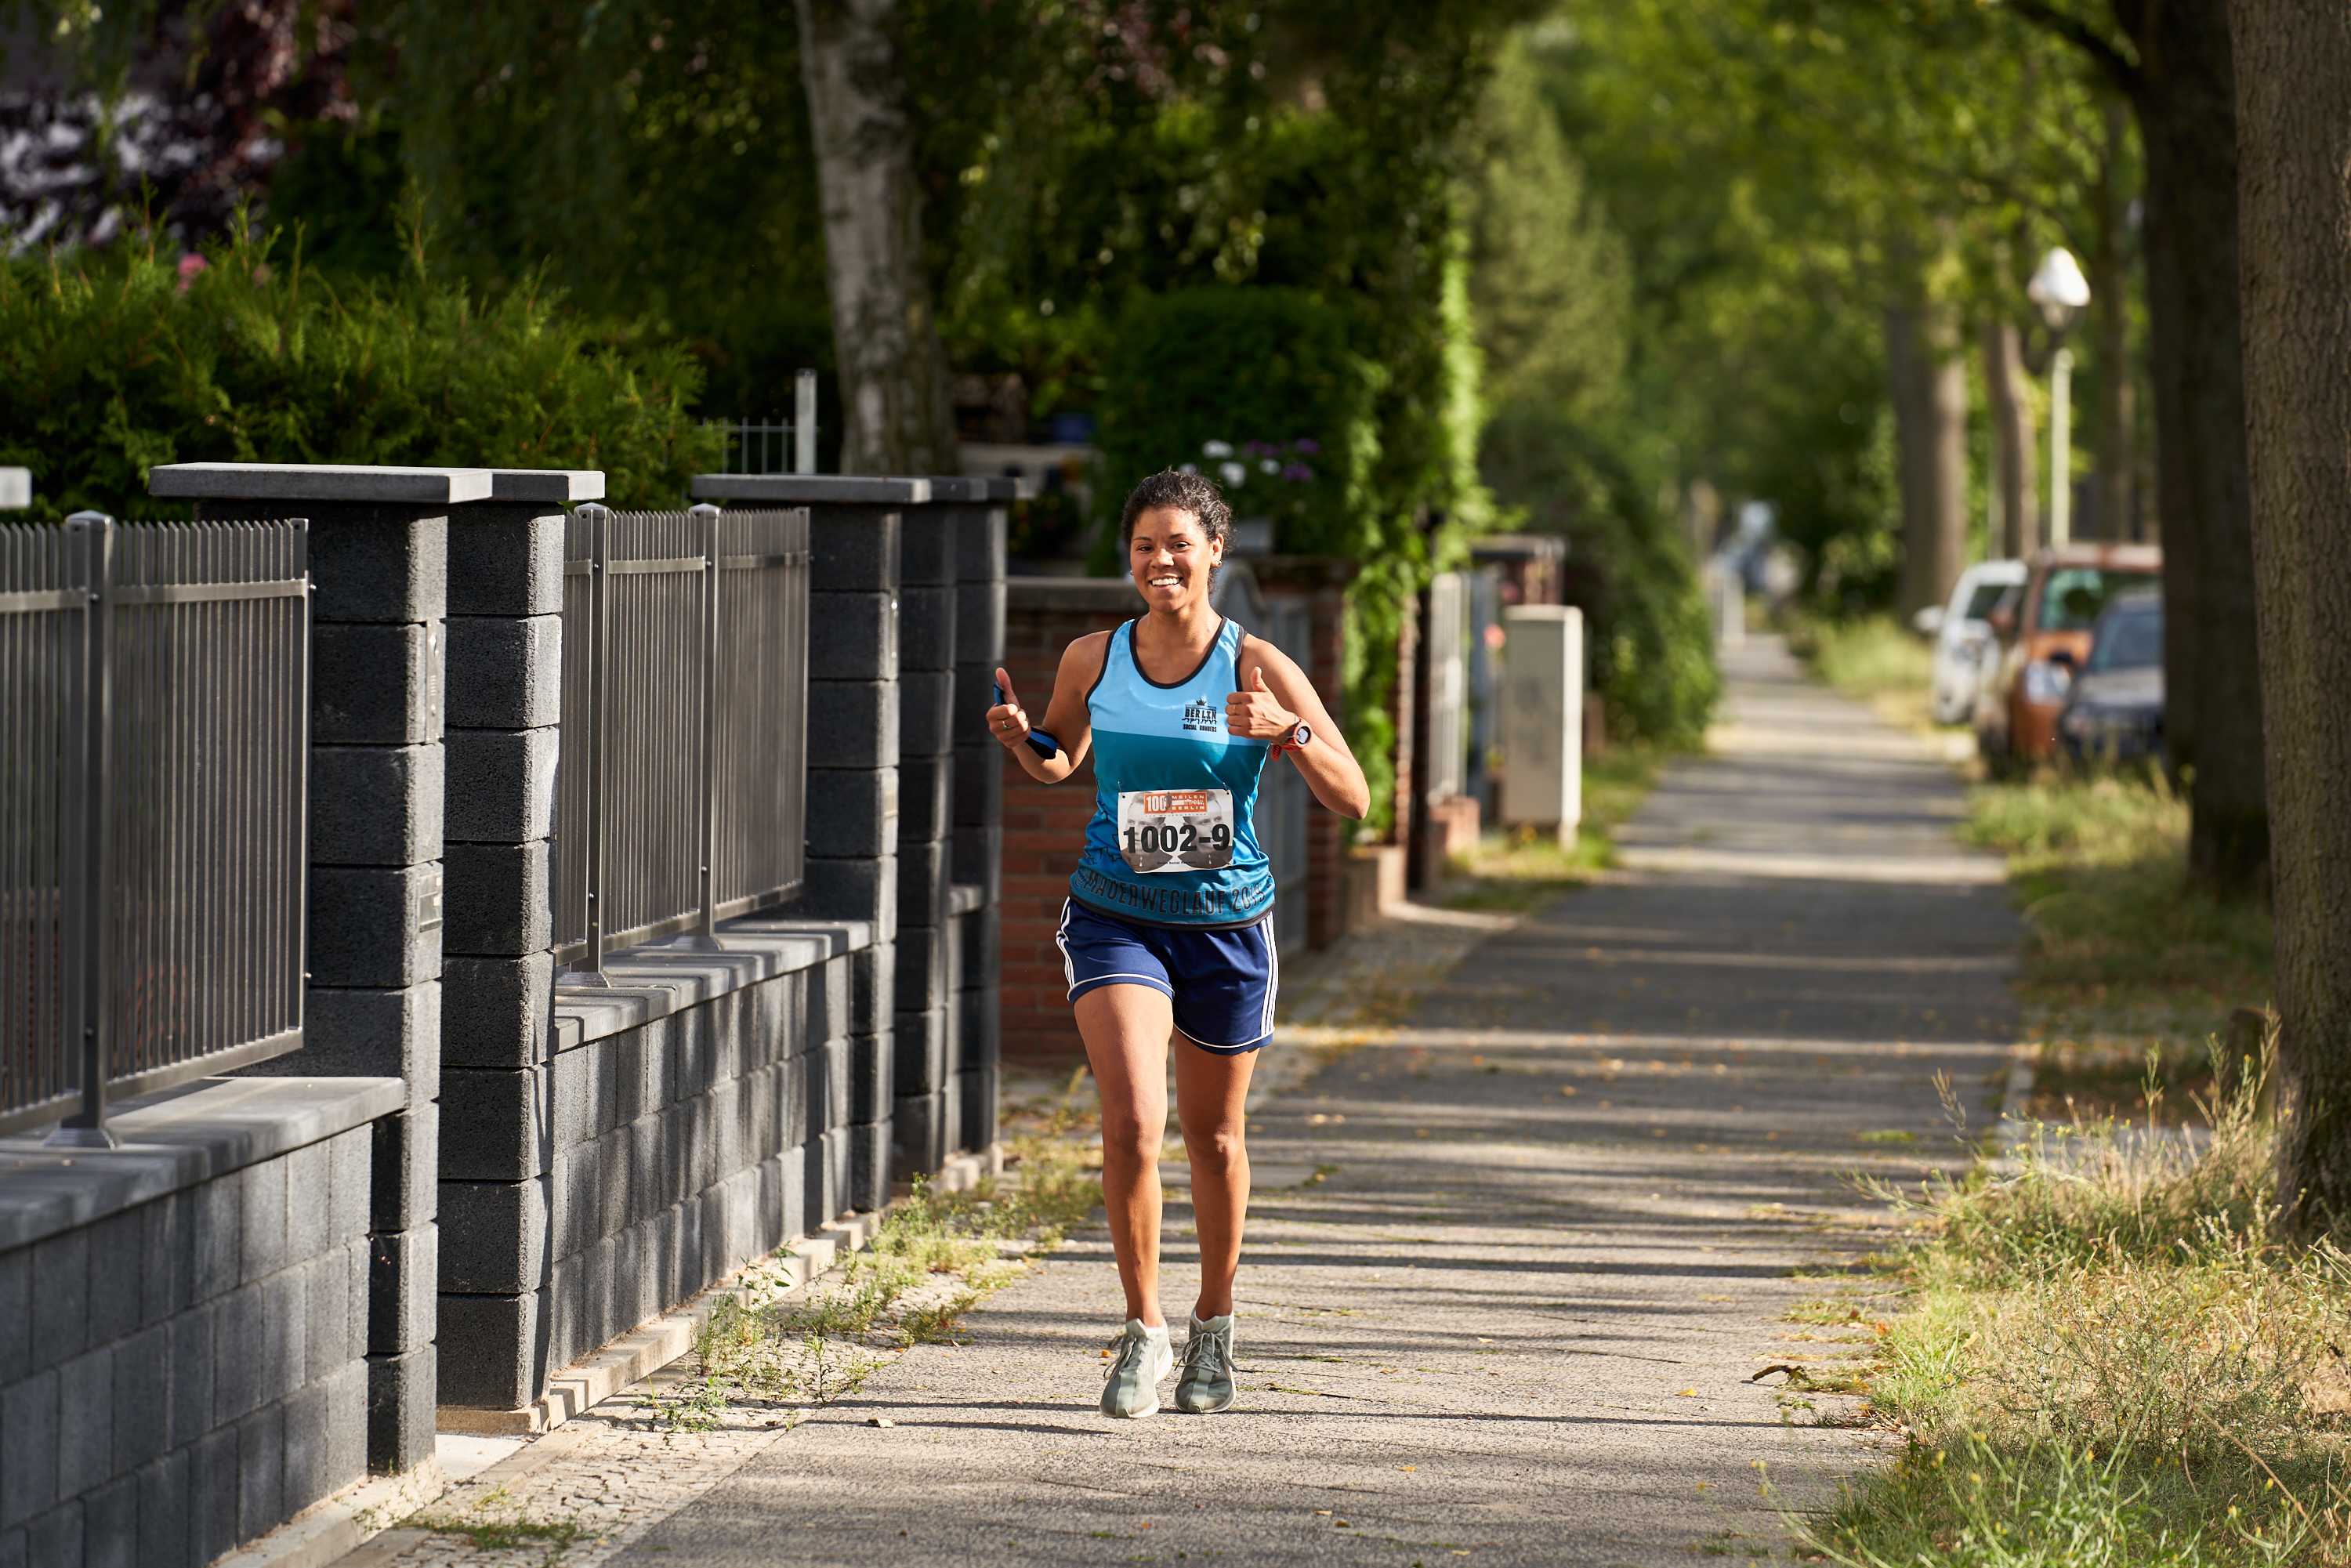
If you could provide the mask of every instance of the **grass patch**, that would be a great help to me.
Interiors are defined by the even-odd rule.
[[[1101,1202],[1098,1158],[1082,1138],[1092,1118],[1076,1103],[1082,1075],[1075,1075],[1057,1103],[1008,1109],[1004,1143],[1012,1163],[1011,1179],[988,1178],[964,1191],[948,1193],[921,1183],[885,1217],[867,1249],[848,1255],[836,1275],[799,1297],[763,1306],[746,1305],[740,1294],[720,1298],[696,1335],[695,1369],[652,1400],[655,1425],[680,1432],[713,1429],[738,1402],[820,1406],[853,1391],[896,1350],[953,1337],[965,1315],[1050,1250]]]
[[[1631,816],[1654,786],[1667,753],[1654,747],[1621,742],[1585,760],[1582,787],[1582,816],[1573,847],[1531,830],[1487,834],[1474,852],[1455,860],[1453,870],[1463,880],[1447,891],[1443,902],[1445,908],[1514,912],[1535,908],[1565,888],[1589,882],[1594,873],[1615,864],[1614,831]]]
[[[2188,1113],[2213,1087],[2205,1041],[2224,1030],[2232,1009],[2266,1005],[2272,994],[2273,946],[2270,915],[2260,901],[2223,902],[2189,885],[2185,873],[2189,803],[2160,778],[2061,778],[1977,787],[1970,794],[1966,840],[2004,852],[2028,929],[2022,990],[2030,1034],[2041,1051],[2034,1115],[2043,1119]]]
[[[2264,1057],[2227,1075],[2235,1088],[2201,1107],[2206,1136],[2192,1140],[2159,1122],[2079,1121],[2034,1128],[2008,1168],[1906,1193],[1877,1189],[1916,1224],[1888,1265],[1908,1293],[1898,1316],[1869,1322],[1879,1350],[1865,1386],[1873,1412],[1908,1439],[1902,1459],[1856,1486],[1824,1520],[1798,1524],[1811,1547],[1853,1568],[1935,1568],[1946,1564],[2346,1568],[2351,1555],[2351,1255],[2334,1240],[2295,1244],[2274,1231],[2274,1126],[2266,1119]]]
[[[1835,622],[1800,615],[1791,619],[1786,632],[1787,646],[1834,690],[1867,703],[1882,718],[1915,730],[1934,730],[1929,704],[1934,645],[1886,615]]]
[[[2252,1060],[2225,1060],[2220,1043],[2231,1009],[2267,1001],[2273,966],[2269,916],[2258,904],[2222,904],[2187,886],[2188,805],[2158,778],[2056,778],[1974,789],[1963,836],[2003,853],[2028,925],[2021,988],[2041,1087],[2025,1138],[2008,1161],[1911,1192],[1876,1188],[1908,1222],[1902,1243],[1878,1265],[1901,1295],[1898,1311],[1845,1309],[1876,1343],[1865,1389],[1872,1416],[1907,1439],[1899,1461],[1858,1483],[1827,1516],[1793,1521],[1807,1549],[1850,1568],[2351,1568],[2351,1256],[2337,1239],[2295,1242],[2275,1228],[2274,1135],[2265,1089],[2273,1045]],[[1800,1321],[1836,1322],[1837,1298],[1827,1298]]]

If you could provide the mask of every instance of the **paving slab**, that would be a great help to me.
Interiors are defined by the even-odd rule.
[[[1808,684],[1775,639],[1726,652],[1730,693],[1711,754],[1676,763],[1622,835],[1622,871],[1521,919],[1455,920],[1451,962],[1416,979],[1396,1017],[1279,1044],[1323,1058],[1310,1077],[1270,1097],[1250,1129],[1259,1184],[1239,1289],[1242,1405],[1226,1416],[1107,1423],[1092,1407],[1120,1301],[1102,1233],[1087,1233],[973,1315],[962,1343],[923,1345],[753,1454],[610,1559],[632,1565],[918,1563],[1687,1563],[1698,1552],[1738,1557],[1783,1540],[1780,1507],[1813,1508],[1884,1448],[1843,1402],[1752,1381],[1765,1365],[1854,1353],[1789,1320],[1805,1300],[1855,1286],[1854,1262],[1885,1234],[1853,1174],[1907,1177],[1961,1160],[1945,1098],[1987,1126],[2017,1022],[2008,983],[2019,935],[1996,859],[1957,845],[1962,791],[1937,748]],[[1165,1303],[1179,1321],[1194,1276],[1186,1211],[1170,1205]]]

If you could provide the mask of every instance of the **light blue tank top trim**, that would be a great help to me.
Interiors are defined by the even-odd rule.
[[[1225,699],[1238,687],[1238,657],[1244,630],[1228,617],[1199,669],[1174,685],[1163,685],[1143,674],[1134,653],[1134,621],[1112,632],[1101,676],[1088,696],[1098,803],[1070,890],[1077,901],[1109,915],[1141,923],[1196,928],[1231,927],[1254,924],[1272,908],[1275,890],[1270,864],[1254,831],[1254,808],[1261,773],[1270,753],[1266,741],[1226,733]],[[1170,792],[1229,791],[1231,847],[1228,863],[1200,870],[1162,855],[1170,869],[1138,871],[1131,845],[1123,846],[1120,815],[1123,795]],[[1197,859],[1219,858],[1207,851],[1214,812],[1191,819],[1184,846]]]

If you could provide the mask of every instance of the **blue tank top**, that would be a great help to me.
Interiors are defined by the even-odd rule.
[[[1225,721],[1225,698],[1239,686],[1238,662],[1243,630],[1228,618],[1197,670],[1173,685],[1156,683],[1141,670],[1134,651],[1134,621],[1111,632],[1101,675],[1088,695],[1098,803],[1070,890],[1076,901],[1113,916],[1146,924],[1201,928],[1252,925],[1271,910],[1275,890],[1268,860],[1254,833],[1254,803],[1270,748],[1264,740],[1228,736]]]

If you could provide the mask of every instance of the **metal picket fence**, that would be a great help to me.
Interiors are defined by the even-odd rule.
[[[799,889],[804,863],[810,525],[806,509],[727,512],[705,505],[685,512],[616,512],[592,504],[574,510],[567,523],[562,732],[558,779],[556,920],[559,960],[570,967],[566,984],[597,984],[606,953],[685,932],[711,939],[716,922],[784,901]]]
[[[286,1053],[301,1045],[306,915],[310,631],[306,522],[126,526],[87,512],[58,527],[0,526],[0,1132],[67,1119],[53,1142],[103,1145],[105,1103]]]

